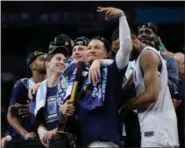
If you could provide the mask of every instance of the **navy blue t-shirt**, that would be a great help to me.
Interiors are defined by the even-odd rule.
[[[56,100],[57,88],[57,86],[50,88],[48,86],[47,90],[47,94],[46,103],[44,111],[45,116],[44,114],[45,120],[44,118],[44,123],[47,129],[48,130],[52,130],[58,127],[60,122],[60,119],[59,106]]]
[[[107,85],[106,88],[105,99],[104,106],[93,110],[88,112],[81,106],[77,105],[76,110],[78,117],[78,123],[79,123],[78,127],[79,129],[77,138],[80,146],[87,146],[90,142],[97,141],[110,141],[116,144],[121,145],[121,139],[120,141],[121,132],[120,132],[118,116],[117,111],[116,100],[119,96],[120,97],[118,92],[117,89],[121,89],[122,79],[127,67],[122,70],[118,69],[115,62],[113,64],[108,67]]]
[[[23,104],[27,104],[27,100],[29,100],[28,95],[28,90],[21,80],[18,80],[14,85],[11,98],[10,101],[9,106],[14,105],[16,103]],[[30,113],[28,118],[24,118],[18,117],[21,124],[28,132],[36,132],[37,126],[36,121],[33,122],[34,118],[33,120],[33,115]],[[13,137],[19,138],[21,137],[17,131],[11,127],[10,126],[9,134]]]

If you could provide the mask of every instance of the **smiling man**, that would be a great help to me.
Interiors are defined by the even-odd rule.
[[[60,81],[61,77],[61,74],[64,72],[65,68],[65,63],[68,56],[68,51],[66,47],[62,46],[56,48],[50,52],[48,54],[45,63],[47,75],[47,79],[40,83],[40,84],[36,97],[35,116],[39,123],[38,132],[39,137],[41,142],[45,147],[49,147],[49,143],[51,139],[56,133],[56,129],[58,126],[60,122],[60,114],[58,110],[59,106],[58,100],[56,98],[57,90],[57,86]],[[39,105],[42,104],[42,106]]]
[[[87,61],[86,56],[87,58],[87,46],[89,42],[89,39],[84,36],[80,37],[79,37],[75,39],[73,48],[72,49],[72,59],[74,63],[75,63],[79,61]]]

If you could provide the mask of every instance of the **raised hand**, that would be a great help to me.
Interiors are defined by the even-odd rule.
[[[123,10],[117,8],[111,7],[98,7],[97,12],[104,12],[105,14],[105,20],[107,20],[107,21],[113,18],[124,16],[125,14],[123,11]]]

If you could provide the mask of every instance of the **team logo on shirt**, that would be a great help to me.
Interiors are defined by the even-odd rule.
[[[48,104],[47,108],[50,114],[51,114],[55,113],[56,109],[56,102],[53,101],[49,103]]]
[[[49,120],[53,120],[51,121],[56,120],[58,119],[58,118],[57,114],[58,116],[58,107],[56,99],[56,97],[54,96],[50,97],[47,99],[47,108],[46,106],[47,112],[46,119]]]

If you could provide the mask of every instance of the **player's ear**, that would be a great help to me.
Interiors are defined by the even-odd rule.
[[[30,64],[29,67],[32,71],[35,67],[35,65],[34,64]]]

